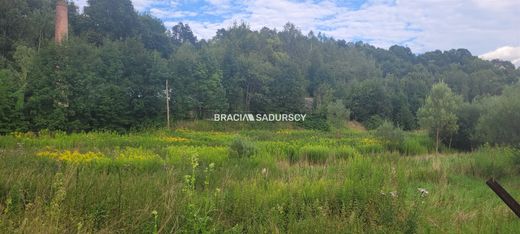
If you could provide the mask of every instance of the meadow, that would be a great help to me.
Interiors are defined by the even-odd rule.
[[[520,199],[520,154],[517,149],[485,146],[474,152],[457,152],[446,149],[439,155],[435,154],[432,140],[423,132],[406,132],[404,141],[397,146],[389,146],[369,132],[351,129],[329,132],[299,129],[288,126],[243,126],[232,128],[216,124],[200,122],[178,126],[173,130],[151,130],[125,134],[98,132],[66,134],[62,132],[16,133],[0,137],[0,233],[355,233],[514,233],[520,230],[520,222],[504,203],[486,186],[485,181],[490,177],[496,177],[515,197]]]

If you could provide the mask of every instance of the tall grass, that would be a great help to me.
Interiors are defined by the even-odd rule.
[[[337,133],[289,129],[265,130],[229,129],[210,131],[207,125],[202,132],[189,129],[173,131],[154,131],[121,135],[109,132],[65,134],[61,133],[21,134],[0,137],[0,233],[203,233],[211,232],[222,233],[309,233],[365,232],[372,233],[464,233],[487,232],[514,233],[520,229],[520,224],[506,207],[483,183],[490,176],[499,178],[515,197],[519,197],[518,182],[520,159],[518,151],[513,149],[485,147],[476,152],[444,155],[428,155],[431,142],[420,133],[407,134],[399,151],[389,152],[380,141],[363,132],[341,131]],[[418,192],[418,188],[428,190],[428,194]],[[92,163],[100,160],[107,164]]]
[[[332,154],[330,149],[324,146],[314,145],[310,145],[308,146],[303,146],[299,151],[300,156],[298,157],[301,159],[305,159],[307,162],[315,164],[324,164],[327,160]]]

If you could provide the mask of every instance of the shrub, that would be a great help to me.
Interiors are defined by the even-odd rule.
[[[323,146],[305,146],[300,149],[300,159],[305,159],[310,163],[325,163],[329,155],[329,149]]]
[[[499,178],[509,175],[514,175],[518,174],[518,170],[519,154],[518,150],[510,148],[494,148],[486,145],[480,149],[476,152],[472,154],[475,164],[475,166],[473,170],[473,174],[486,178],[490,177]]]
[[[327,119],[331,125],[332,126],[337,129],[344,127],[344,125],[350,118],[351,113],[350,110],[345,107],[342,100],[336,100],[335,102],[331,103],[327,106]]]
[[[373,115],[367,120],[363,122],[364,125],[367,129],[372,130],[373,130],[379,127],[384,121],[384,120],[381,116],[377,115]]]
[[[377,138],[384,144],[387,149],[392,150],[397,150],[404,140],[404,135],[403,131],[399,128],[397,128],[390,122],[385,120],[377,129],[373,132],[376,138]]]
[[[321,115],[311,114],[313,115],[308,115],[305,120],[306,121],[298,122],[295,124],[305,129],[316,130],[325,131],[329,131],[330,127],[325,116]]]
[[[245,138],[238,137],[233,140],[233,141],[229,147],[229,153],[230,157],[242,158],[246,158],[251,156],[256,152],[256,148],[254,143],[249,140]]]

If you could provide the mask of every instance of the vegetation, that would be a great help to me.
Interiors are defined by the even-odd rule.
[[[106,232],[144,233],[195,232],[232,232],[312,232],[316,233],[355,232],[404,232],[408,233],[487,232],[515,233],[520,227],[517,219],[482,181],[493,175],[509,188],[514,188],[519,175],[520,152],[512,148],[495,148],[489,146],[473,153],[429,155],[435,151],[434,142],[428,140],[426,133],[406,133],[401,146],[409,156],[405,157],[373,138],[371,133],[342,129],[340,135],[312,130],[293,130],[282,128],[275,130],[258,130],[251,126],[242,130],[212,131],[181,129],[174,131],[152,131],[122,135],[106,132],[64,134],[59,132],[17,133],[0,138],[0,233],[25,232],[33,233]],[[248,157],[236,157],[229,153],[237,149],[250,147],[257,149]],[[385,149],[372,153],[368,148],[377,144]],[[517,189],[510,189],[516,198],[520,195]],[[415,153],[414,144],[423,148]]]
[[[440,83],[433,86],[430,94],[426,99],[424,106],[419,109],[418,114],[420,124],[423,128],[427,129],[434,135],[436,142],[436,152],[438,153],[439,146],[441,139],[441,134],[452,136],[452,134],[456,133],[458,129],[457,121],[458,119],[456,112],[461,102],[460,98],[452,93],[450,88],[444,83]]]
[[[441,80],[468,104],[484,97],[501,95],[504,89],[518,82],[520,73],[511,63],[500,61],[484,61],[464,50],[434,51],[416,55],[409,48],[398,46],[382,49],[360,42],[347,42],[311,32],[301,32],[296,26],[289,23],[281,30],[267,29],[253,31],[245,24],[238,24],[218,31],[215,37],[208,40],[198,40],[187,24],[180,23],[168,29],[157,19],[149,15],[136,13],[130,0],[92,0],[81,14],[71,2],[69,6],[70,39],[57,47],[53,42],[54,1],[42,0],[3,1],[0,4],[0,39],[0,133],[35,131],[45,129],[72,132],[99,130],[114,130],[122,133],[165,123],[164,84],[168,79],[171,89],[171,106],[174,120],[210,118],[213,113],[272,113],[305,112],[316,117],[306,126],[313,129],[327,129],[322,120],[328,113],[328,107],[342,103],[352,119],[374,130],[386,119],[405,130],[414,130],[419,127],[417,114],[434,84]],[[457,133],[447,132],[441,141],[447,143]],[[461,140],[456,145],[460,148],[472,148]]]
[[[482,182],[490,177],[498,178],[517,198],[520,172],[520,70],[509,62],[482,60],[463,49],[415,54],[402,45],[383,49],[360,42],[347,42],[311,32],[306,35],[289,22],[282,30],[265,28],[253,32],[245,22],[218,31],[210,40],[197,40],[188,24],[179,23],[168,30],[158,18],[136,12],[130,0],[90,0],[81,14],[71,1],[69,5],[70,36],[58,46],[52,41],[55,0],[0,0],[0,173],[0,233],[335,233],[339,232],[398,233],[514,233],[520,230],[520,224],[511,212]],[[307,121],[295,123],[204,121],[217,113],[305,113]],[[176,130],[157,128],[165,123],[167,91]],[[169,82],[171,90],[165,90],[165,81]]]

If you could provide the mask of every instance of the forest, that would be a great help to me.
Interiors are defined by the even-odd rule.
[[[212,39],[198,39],[188,24],[180,22],[171,27],[146,12],[136,12],[131,0],[89,0],[82,11],[68,1],[68,37],[63,41],[55,41],[55,6],[59,5],[65,14],[65,3],[54,0],[0,0],[0,233],[427,233],[519,233],[520,221],[484,182],[492,178],[500,183],[515,199],[520,198],[520,70],[509,61],[483,60],[463,48],[417,53],[402,45],[380,48],[363,42],[336,39],[319,32],[302,32],[297,25],[288,23],[281,29],[252,29],[247,22],[239,22],[217,31]],[[171,115],[171,126],[167,126],[167,114]]]
[[[169,80],[173,120],[209,119],[216,113],[307,113],[309,117],[302,127],[310,129],[331,130],[327,118],[332,107],[348,110],[348,119],[362,123],[368,129],[375,129],[386,121],[403,130],[432,129],[427,123],[428,111],[420,112],[435,84],[443,84],[453,103],[446,111],[453,116],[437,129],[437,138],[447,145],[462,149],[473,149],[484,143],[497,144],[515,144],[520,142],[518,133],[520,108],[519,87],[520,70],[510,62],[481,60],[464,48],[415,54],[407,47],[395,45],[388,49],[378,48],[362,42],[349,42],[332,38],[317,32],[301,32],[296,25],[288,23],[281,29],[262,28],[258,31],[253,30],[244,22],[237,22],[231,27],[218,30],[213,38],[199,40],[187,24],[180,23],[167,29],[161,21],[147,13],[137,13],[130,0],[90,0],[82,13],[73,3],[69,3],[69,39],[59,46],[53,42],[54,8],[55,0],[29,0],[17,1],[1,0],[0,5],[0,133],[38,131],[43,130],[73,132],[100,130],[112,130],[122,133],[150,127],[163,126],[166,118],[165,81]],[[312,100],[309,107],[306,98]]]

